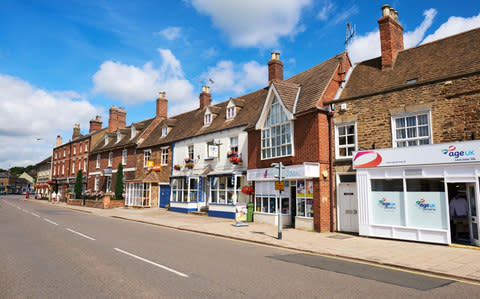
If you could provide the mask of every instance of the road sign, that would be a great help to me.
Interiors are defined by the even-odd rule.
[[[284,181],[275,181],[275,190],[284,191]]]

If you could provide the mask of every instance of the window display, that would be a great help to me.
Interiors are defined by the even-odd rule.
[[[379,224],[401,226],[405,226],[404,205],[403,179],[371,179],[371,196],[370,203],[373,216],[373,220],[375,224]]]

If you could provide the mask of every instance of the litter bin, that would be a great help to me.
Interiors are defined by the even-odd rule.
[[[247,206],[247,222],[253,222],[254,205],[253,203],[248,203]]]

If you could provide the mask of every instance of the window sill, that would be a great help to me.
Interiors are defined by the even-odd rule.
[[[235,204],[231,203],[216,203],[210,202],[207,204],[211,205],[224,206],[235,206]]]
[[[346,157],[335,157],[335,160],[342,161],[350,160],[354,157],[352,156],[348,156]]]

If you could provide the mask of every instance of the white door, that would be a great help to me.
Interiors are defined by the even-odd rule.
[[[356,188],[356,183],[340,183],[338,188],[339,220],[339,231],[352,232],[358,232],[358,202]]]

